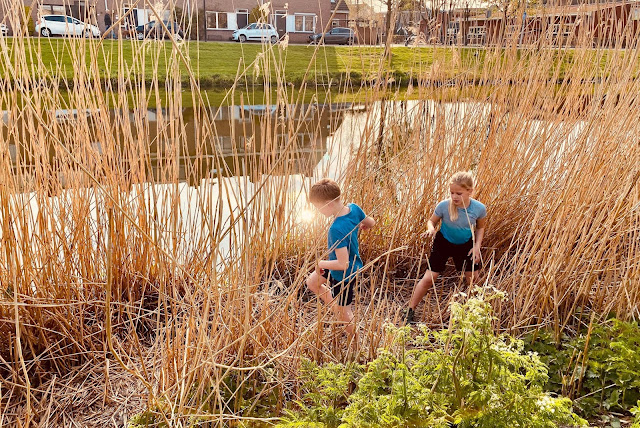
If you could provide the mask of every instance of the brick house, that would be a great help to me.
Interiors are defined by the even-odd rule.
[[[297,43],[307,43],[309,35],[324,29],[332,13],[332,5],[331,0],[322,0],[318,2],[303,0],[274,0],[269,3],[267,21],[275,27],[281,37],[288,33],[290,42]],[[256,0],[199,0],[206,18],[206,40],[228,40],[234,30],[244,27],[249,23],[251,11],[259,5]]]
[[[267,2],[263,0],[174,0],[164,4],[161,16],[165,19],[169,19],[173,13],[179,10],[183,14],[197,16],[201,23],[200,39],[213,41],[229,40],[232,32],[249,24],[251,10]],[[155,20],[156,16],[151,9],[134,8],[135,2],[130,0],[39,0],[31,12],[32,20],[37,20],[39,14],[55,14],[72,16],[82,20],[88,19],[99,27],[102,32],[106,29],[105,18],[108,13],[113,23],[120,16],[127,16],[126,26],[136,26]],[[268,22],[275,25],[281,37],[288,33],[290,42],[306,43],[310,34],[321,31],[328,22],[335,4],[332,0],[309,1],[305,0],[274,0],[268,3]],[[32,2],[25,0],[23,5],[30,6]],[[0,15],[4,15],[4,11],[0,11]]]
[[[477,10],[469,13],[463,9],[454,10],[453,21],[450,25],[455,35],[449,43],[464,45],[494,45],[498,43],[515,43],[523,45],[531,45],[546,41],[557,45],[574,46],[581,43],[581,39],[592,42],[594,46],[624,46],[640,32],[640,1],[624,1],[580,3],[571,0],[562,4],[546,4],[529,13],[518,14],[507,19],[506,25],[503,16],[499,13],[482,12]]]

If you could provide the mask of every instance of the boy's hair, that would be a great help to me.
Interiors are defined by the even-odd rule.
[[[312,202],[329,202],[335,200],[339,198],[341,194],[341,190],[338,184],[334,181],[326,178],[319,181],[312,186],[309,193],[309,200]]]
[[[455,184],[467,190],[473,190],[475,185],[473,176],[471,172],[465,171],[459,171],[452,176],[450,180],[450,184]],[[451,221],[456,221],[458,218],[458,211],[450,199],[449,207],[449,214]]]

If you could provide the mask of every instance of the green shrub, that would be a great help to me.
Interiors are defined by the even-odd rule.
[[[562,336],[559,345],[555,341],[551,332],[543,330],[530,334],[525,340],[529,351],[537,352],[542,360],[549,368],[549,380],[546,386],[546,390],[569,396],[574,399],[579,413],[585,417],[592,417],[599,413],[611,411],[628,413],[640,398],[640,329],[636,323],[629,323],[613,319],[592,327],[591,332],[584,331],[574,337]]]
[[[452,303],[451,308],[452,319],[448,330],[434,332],[424,328],[417,339],[410,339],[410,328],[387,327],[395,338],[393,346],[380,350],[378,358],[361,369],[342,365],[312,366],[302,371],[305,393],[298,412],[290,414],[281,426],[298,425],[303,422],[320,424],[326,427],[362,427],[447,426],[452,422],[461,427],[484,427],[507,426],[545,427],[585,425],[584,421],[571,411],[571,401],[566,398],[555,398],[543,390],[548,378],[546,367],[535,354],[523,352],[523,342],[504,335],[494,335],[490,301],[503,296],[495,293],[485,297],[470,298],[465,304]],[[354,392],[348,396],[348,386],[353,381],[357,385]]]
[[[631,413],[635,416],[635,418],[631,427],[632,428],[640,428],[640,401],[639,399],[636,406],[631,409],[630,408]]]
[[[31,7],[25,6],[24,9],[24,15],[22,18],[21,26],[26,27],[27,33],[33,35],[35,32],[35,24],[31,16]]]

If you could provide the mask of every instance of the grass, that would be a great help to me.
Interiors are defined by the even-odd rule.
[[[283,407],[300,396],[298,374],[301,356],[322,362],[347,359],[342,327],[304,286],[305,277],[326,251],[326,221],[302,222],[297,214],[306,204],[305,194],[312,180],[331,175],[342,184],[346,200],[357,202],[379,222],[376,229],[361,236],[363,258],[367,264],[357,296],[356,318],[361,334],[360,357],[370,361],[389,340],[382,327],[387,322],[398,323],[416,281],[425,270],[430,244],[419,237],[436,203],[447,196],[449,175],[461,169],[473,170],[478,179],[476,197],[488,206],[489,218],[483,253],[486,268],[479,282],[502,290],[509,300],[495,306],[496,327],[516,333],[544,326],[558,333],[614,312],[621,319],[637,318],[640,299],[640,147],[637,142],[640,122],[632,120],[640,107],[636,44],[629,50],[530,48],[508,56],[503,49],[487,49],[479,61],[465,49],[420,50],[426,57],[411,57],[408,49],[395,50],[395,64],[428,63],[419,79],[403,88],[373,84],[363,88],[347,74],[332,92],[317,84],[313,72],[331,69],[338,60],[312,48],[204,44],[191,69],[184,68],[183,47],[150,43],[135,55],[130,43],[63,42],[23,38],[0,45],[0,54],[13,60],[0,62],[0,104],[7,109],[0,138],[0,255],[1,411],[11,425],[103,425],[148,409],[170,426],[186,426],[195,418],[221,424],[280,416]],[[214,116],[198,83],[210,63],[218,62],[216,47],[249,52],[245,68],[214,69],[233,78],[224,101],[241,107],[256,99],[277,107],[275,115],[236,122]],[[416,317],[436,328],[448,325],[447,303],[465,288],[454,273],[446,272],[442,283],[419,307]],[[346,113],[327,128],[319,109],[300,107],[307,100],[322,104],[352,97],[367,108],[360,114]],[[222,171],[228,166],[221,149],[226,145],[237,151],[230,161],[249,176],[196,180],[197,187],[186,186],[183,175],[201,178],[203,165]],[[324,152],[321,136],[331,133],[329,159],[321,156],[308,178],[295,173],[301,149]],[[184,76],[194,73],[186,95],[196,128],[193,142],[186,133]],[[95,112],[91,119],[57,120],[54,112],[64,107]],[[385,63],[370,51],[345,48],[354,64]],[[292,87],[289,72],[310,79]],[[61,77],[73,82],[73,90],[67,91]],[[42,76],[57,84],[41,84],[35,76]],[[373,79],[382,85],[386,68]],[[476,85],[469,77],[484,79],[485,85]],[[433,83],[454,75],[447,85]]]
[[[171,42],[102,40],[98,45],[95,41],[33,38],[26,46],[14,48],[14,39],[5,39],[5,52],[11,57],[24,49],[30,74],[36,78],[63,79],[65,86],[72,82],[76,66],[89,67],[92,62],[97,69],[96,77],[105,80],[114,79],[120,64],[130,67],[137,65],[131,72],[139,73],[148,83],[155,80],[164,81],[164,77],[155,74],[155,68],[166,69],[171,59],[172,49]],[[290,45],[284,49],[268,46],[267,51],[273,50],[273,54],[267,54],[273,70],[276,61],[282,66],[283,78],[287,81],[299,84],[303,81],[325,84],[332,80],[334,85],[346,80],[357,83],[374,79],[378,75],[383,48],[367,46],[358,47],[322,46],[315,52],[315,46],[305,45]],[[481,70],[486,69],[485,62],[498,60],[490,49],[419,46],[415,47],[392,47],[390,65],[383,70],[405,87],[409,82],[427,76],[439,82],[464,77],[473,81],[482,80]],[[253,84],[262,84],[259,74],[251,65],[265,53],[265,47],[255,43],[244,44],[191,41],[180,45],[180,50],[184,56],[177,64],[178,74],[188,88],[188,70],[198,77],[200,88],[223,88],[233,84],[240,72]],[[553,67],[545,74],[548,78],[563,79],[577,54],[584,54],[571,49],[551,49],[554,60]],[[523,50],[501,51],[500,60],[508,62],[512,58],[525,65],[530,52]],[[609,66],[610,50],[590,51],[593,63],[601,63],[601,71],[606,73]],[[84,61],[80,61],[71,53],[86,45]],[[2,74],[6,78],[16,78],[8,74]],[[434,66],[439,73],[432,73]]]

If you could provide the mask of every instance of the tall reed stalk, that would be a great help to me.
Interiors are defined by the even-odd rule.
[[[73,57],[73,80],[61,80],[66,70],[42,62],[42,52],[50,42],[22,34],[10,40],[0,38],[0,101],[5,117],[0,136],[0,258],[1,406],[5,424],[64,426],[122,420],[148,407],[170,426],[187,426],[191,417],[222,423],[263,417],[262,406],[276,412],[297,394],[296,375],[300,356],[332,361],[346,358],[345,336],[325,307],[305,290],[304,279],[325,251],[326,222],[301,223],[298,213],[307,206],[304,194],[312,181],[328,174],[344,185],[346,199],[358,203],[379,222],[375,230],[361,236],[366,269],[361,277],[355,306],[363,356],[370,359],[386,341],[382,324],[397,321],[415,283],[425,270],[430,244],[419,237],[437,202],[447,196],[449,177],[457,170],[472,169],[479,180],[475,197],[489,206],[482,281],[506,292],[509,301],[497,309],[501,327],[518,331],[540,325],[552,325],[558,335],[575,325],[612,312],[622,318],[637,318],[640,299],[640,178],[638,48],[634,38],[621,50],[592,49],[584,34],[577,49],[543,44],[487,48],[474,55],[459,47],[435,49],[430,63],[415,62],[408,87],[380,84],[355,86],[347,76],[329,92],[317,85],[320,70],[308,69],[308,81],[296,89],[287,83],[286,48],[265,45],[257,58],[238,65],[236,84],[228,90],[227,103],[238,112],[241,127],[220,120],[223,110],[210,109],[188,55],[191,42],[120,41],[110,50],[104,40],[64,40],[55,58]],[[450,272],[423,304],[417,315],[434,326],[446,322],[447,301],[456,290],[465,289],[455,274]],[[364,111],[331,113],[324,101],[358,100]],[[323,115],[330,117],[329,157],[302,157],[303,151],[322,153]],[[276,113],[251,120],[249,104],[274,105]],[[255,77],[264,80],[265,101],[250,102]],[[182,86],[186,80],[194,116],[187,119]],[[302,104],[309,92],[320,101],[313,109]],[[384,65],[374,77],[388,82]],[[322,64],[323,47],[311,51]],[[14,4],[12,24],[22,19]],[[384,117],[380,117],[380,99],[385,98]],[[107,63],[108,80],[98,65]],[[124,53],[133,44],[132,62]]]

